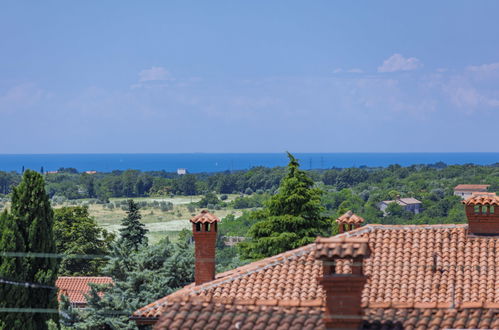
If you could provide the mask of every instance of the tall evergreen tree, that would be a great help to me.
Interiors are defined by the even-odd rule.
[[[120,243],[125,245],[128,248],[137,251],[141,245],[147,245],[148,240],[146,235],[148,231],[143,223],[140,222],[141,216],[138,205],[131,198],[127,202],[127,215],[122,221],[120,231]]]
[[[257,222],[250,228],[249,233],[251,240],[240,244],[243,257],[251,259],[256,259],[277,254],[313,242],[318,235],[328,235],[331,230],[331,222],[322,215],[324,209],[321,203],[322,190],[314,187],[314,182],[307,176],[305,172],[299,169],[299,163],[294,156],[288,153],[289,161],[286,175],[281,182],[278,193],[271,197],[264,209],[253,212],[252,217],[261,221]]]
[[[14,252],[21,253],[26,252],[26,248],[25,243],[15,220],[5,210],[0,216],[0,251],[4,253]],[[29,289],[24,286],[0,282],[0,307],[5,308],[24,308],[29,300]],[[26,259],[6,256],[0,257],[0,279],[15,282],[24,282],[26,278],[25,272],[27,267]],[[16,329],[20,329],[25,322],[26,314],[20,313],[0,313],[0,329],[6,329],[11,328]]]
[[[2,236],[0,240],[0,251],[43,253],[48,253],[46,257],[21,257],[3,256],[0,260],[0,277],[7,280],[37,284],[30,287],[20,287],[14,288],[15,284],[2,284],[0,294],[3,305],[8,308],[16,308],[57,309],[56,291],[46,287],[54,287],[57,275],[58,261],[49,254],[55,254],[56,250],[53,232],[53,212],[44,187],[44,181],[42,175],[34,171],[26,170],[23,175],[22,181],[13,191],[11,209],[11,215],[2,215]],[[50,313],[20,313],[16,314],[0,313],[0,318],[5,328],[10,329],[43,329],[47,327],[46,322],[52,317]]]

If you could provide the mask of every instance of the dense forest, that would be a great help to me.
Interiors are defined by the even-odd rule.
[[[75,168],[61,168],[55,173],[45,173],[46,190],[50,197],[63,196],[69,199],[96,198],[104,201],[111,197],[135,197],[203,194],[207,192],[215,192],[219,194],[265,192],[274,193],[285,174],[285,167],[266,168],[262,167],[255,167],[249,170],[226,172],[179,175],[175,173],[162,171],[116,170],[109,173],[97,173],[93,174],[79,173]],[[433,189],[449,189],[459,183],[491,183],[490,191],[499,191],[499,163],[488,166],[471,165],[448,165],[441,163],[427,165],[414,165],[406,167],[394,164],[384,168],[370,168],[366,167],[342,169],[338,168],[305,171],[315,182],[324,184],[328,190],[340,191],[345,188],[353,188],[357,191],[364,192],[363,199],[375,186],[382,190],[388,189],[416,195],[420,192],[429,191]],[[0,195],[8,195],[21,179],[21,174],[14,172],[0,172]]]

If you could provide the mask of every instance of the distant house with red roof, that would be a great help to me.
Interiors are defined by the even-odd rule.
[[[67,296],[72,306],[81,308],[86,307],[87,302],[85,296],[85,295],[89,293],[91,289],[89,285],[90,283],[97,284],[113,284],[113,281],[111,277],[58,277],[55,284],[58,289],[58,299],[62,295]]]
[[[482,193],[486,193],[490,185],[486,184],[460,184],[455,187],[454,188],[454,195],[459,196],[463,199],[467,199],[473,195],[479,195]]]
[[[135,311],[131,317],[140,325],[154,325],[154,329],[399,329],[499,329],[499,196],[479,196],[464,201],[469,224],[415,225],[380,225],[370,224],[358,227],[363,221],[350,212],[339,221],[347,231],[331,238],[320,238],[314,243],[219,274],[214,273],[216,225],[216,217],[207,213],[192,219],[196,253],[196,282]]]

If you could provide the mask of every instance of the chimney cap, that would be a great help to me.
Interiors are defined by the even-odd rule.
[[[335,220],[337,223],[344,224],[362,224],[365,220],[361,217],[355,214],[350,210],[348,211],[337,219]]]
[[[493,195],[476,195],[469,198],[462,202],[464,204],[468,206],[481,205],[493,205],[498,206],[499,204],[499,196]]]
[[[327,260],[339,258],[343,259],[346,258],[353,258],[366,257],[370,255],[370,251],[367,238],[362,238],[332,237],[328,238],[318,237],[316,240],[316,259]]]
[[[206,210],[202,210],[200,214],[197,215],[190,219],[190,222],[193,223],[214,223],[222,221],[216,216],[212,214]]]

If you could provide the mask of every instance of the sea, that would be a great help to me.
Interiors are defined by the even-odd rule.
[[[188,173],[217,172],[243,170],[258,166],[271,167],[284,166],[289,162],[286,153],[163,153],[155,154],[0,154],[0,171],[12,171],[21,172],[23,168],[40,171],[43,166],[43,171],[55,171],[62,167],[68,167],[75,168],[79,171],[88,171],[109,172],[116,170],[136,169],[143,171],[155,171],[164,170],[168,172],[175,172],[181,168],[186,169]],[[395,163],[404,166],[416,164],[433,164],[440,162],[448,164],[469,164],[488,165],[499,163],[499,153],[491,152],[487,153],[294,153],[295,158],[299,159],[302,169],[317,169],[359,167],[385,167]]]

